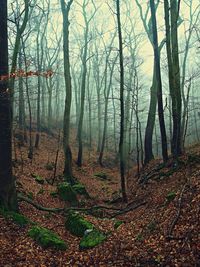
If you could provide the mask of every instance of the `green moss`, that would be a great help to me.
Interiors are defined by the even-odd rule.
[[[136,241],[143,241],[144,239],[144,237],[140,232],[135,238]]]
[[[78,194],[87,196],[88,198],[89,196],[89,195],[84,185],[80,183],[78,183],[72,186],[72,187],[74,191]]]
[[[30,223],[30,220],[28,218],[21,214],[15,212],[9,211],[3,210],[5,209],[0,209],[0,214],[7,219],[11,219],[14,223],[22,227],[28,225],[26,224]]]
[[[118,222],[117,220],[114,224],[114,229],[117,229],[122,223],[123,225],[123,221],[118,220]]]
[[[58,192],[52,191],[51,193],[50,191],[50,196],[54,197],[52,198],[57,198],[58,196]]]
[[[106,173],[102,172],[98,172],[100,173],[95,173],[94,176],[98,177],[105,180],[108,178]]]
[[[78,202],[76,195],[76,193],[70,184],[66,182],[59,184],[58,187],[58,194],[61,200],[67,201],[71,203],[72,205],[76,205]]]
[[[32,201],[34,198],[34,196],[32,192],[28,192],[27,195],[27,197],[31,199]]]
[[[28,235],[41,245],[43,248],[47,248],[51,247],[56,249],[59,250],[65,250],[67,247],[66,243],[56,234],[52,231],[48,230],[48,229],[37,226],[34,226],[29,230]]]
[[[40,176],[36,176],[35,179],[36,182],[40,184],[44,184],[45,180],[41,177]]]
[[[52,171],[54,168],[54,163],[52,162],[50,162],[45,165],[46,170]]]
[[[169,203],[174,200],[175,196],[176,198],[176,193],[172,191],[173,192],[169,192],[166,197],[166,202]]]
[[[106,240],[106,235],[97,230],[94,230],[88,233],[89,234],[84,235],[80,242],[79,247],[81,249],[87,249],[92,248],[100,244],[104,241]]]
[[[37,195],[42,194],[45,192],[44,188],[41,188],[37,193]]]
[[[68,215],[67,219],[65,223],[65,225],[66,229],[70,231],[70,233],[76,236],[82,237],[84,235],[85,231],[89,229],[93,229],[94,228],[93,224],[84,219],[80,214],[72,212],[69,212]]]
[[[157,227],[157,225],[155,221],[150,222],[147,226],[147,230],[148,229],[150,233],[155,231]]]

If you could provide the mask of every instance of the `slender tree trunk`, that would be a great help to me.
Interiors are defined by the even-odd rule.
[[[82,67],[82,72],[81,91],[81,98],[79,119],[77,136],[78,138],[78,143],[79,147],[78,148],[77,164],[80,168],[82,165],[82,158],[83,150],[82,137],[83,119],[84,115],[85,97],[86,86],[87,68],[87,63],[88,45],[88,40],[89,26],[86,17],[86,13],[85,15],[85,21],[86,27],[84,37],[84,48],[82,62],[83,66]]]
[[[23,79],[22,77],[19,77],[19,84],[18,82],[19,88],[19,123],[20,137],[22,144],[27,141],[26,130],[25,110],[24,96]],[[20,50],[19,55],[19,70],[22,70],[22,54]]]
[[[157,26],[155,9],[155,5],[154,0],[150,0],[151,13],[152,21],[153,40],[154,46],[154,58],[155,64],[156,78],[158,83],[157,88],[158,107],[158,111],[160,127],[161,136],[162,148],[162,156],[164,161],[167,161],[168,159],[167,142],[167,138],[165,125],[164,116],[163,104],[162,93],[162,84],[161,77],[160,62],[160,58],[158,45]]]
[[[110,92],[112,85],[113,74],[115,66],[117,59],[117,57],[116,57],[112,65],[110,73],[110,78],[109,82],[108,87],[107,89],[107,82],[106,82],[104,90],[105,104],[104,118],[103,129],[102,141],[100,150],[99,159],[99,163],[102,167],[103,165],[103,159],[105,144],[107,132],[107,128],[108,114],[108,105]]]
[[[145,140],[144,144],[145,154],[145,158],[144,163],[146,164],[150,162],[154,158],[152,145],[153,131],[155,125],[155,121],[157,104],[157,83],[155,71],[155,61],[154,63],[153,78],[153,82],[150,91],[150,102],[148,116],[146,128],[145,133]]]
[[[125,179],[125,171],[124,152],[124,73],[123,54],[122,34],[121,27],[120,8],[120,0],[118,0],[116,1],[117,7],[117,21],[118,31],[119,45],[119,49],[120,69],[120,113],[121,117],[120,122],[120,137],[119,146],[120,166],[121,182],[121,186],[123,201],[126,202],[127,202],[126,188]]]

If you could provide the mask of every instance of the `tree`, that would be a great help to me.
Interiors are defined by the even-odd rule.
[[[171,143],[171,150],[174,157],[176,158],[182,153],[181,144],[181,123],[182,107],[181,86],[180,77],[179,56],[178,33],[178,21],[179,17],[180,1],[174,0],[170,0],[170,5],[168,0],[164,1],[164,3],[166,38],[166,47],[167,51],[168,69],[169,85],[172,104],[173,131]]]
[[[157,105],[157,87],[156,70],[155,61],[154,59],[153,73],[152,84],[150,90],[150,102],[148,115],[145,133],[144,147],[145,153],[145,158],[144,163],[146,164],[154,158],[153,151],[152,143],[154,126],[155,126],[156,111]],[[152,28],[152,24],[151,22],[152,18],[150,17],[149,21],[147,24],[147,19],[149,11],[149,5],[144,15],[143,12],[142,7],[138,0],[136,0],[136,3],[138,7],[140,12],[140,16],[142,20],[143,26],[147,34],[147,36],[153,48],[154,46],[153,41]],[[166,40],[165,41],[165,37],[160,43],[158,48],[159,56],[160,58],[160,53],[164,45]],[[159,4],[159,0],[155,6],[155,12],[157,9]]]
[[[7,209],[12,210],[18,210],[16,191],[14,178],[12,174],[12,136],[11,132],[12,126],[12,114],[11,95],[11,91],[9,87],[8,72],[8,44],[7,21],[7,0],[1,1],[0,16],[0,78],[1,76],[0,83],[0,137],[0,205]]]
[[[24,13],[24,16],[21,24],[20,26],[20,22],[21,16],[15,17],[14,23],[16,24],[16,35],[15,40],[13,53],[12,57],[11,70],[11,74],[14,74],[16,70],[17,64],[17,59],[20,48],[20,44],[21,38],[26,28],[28,22],[29,16],[29,0],[24,0],[24,12],[22,12],[22,14]],[[14,90],[15,76],[12,76],[11,80],[10,78],[10,88],[12,97],[12,101],[13,103]]]
[[[84,32],[84,44],[82,58],[82,71],[81,90],[81,94],[80,109],[78,127],[77,136],[79,148],[78,149],[77,164],[80,168],[82,165],[82,156],[83,152],[82,135],[83,122],[84,114],[85,99],[86,87],[87,69],[88,53],[89,35],[89,26],[96,13],[97,9],[93,1],[92,2],[94,9],[94,10],[92,14],[88,19],[86,9],[89,3],[89,1],[88,0],[84,0],[82,8],[83,8],[83,16],[85,25]]]
[[[158,109],[160,128],[161,134],[162,148],[162,152],[163,160],[166,161],[168,160],[167,144],[167,140],[165,124],[164,117],[163,105],[162,94],[162,83],[161,79],[160,60],[160,56],[158,44],[157,27],[155,5],[154,0],[150,0],[150,4],[152,21],[153,42],[154,48],[154,55],[155,67],[155,71],[157,83],[157,93],[158,105]]]
[[[120,0],[117,0],[116,2],[116,6],[117,14],[116,12],[117,20],[118,33],[119,45],[119,51],[120,71],[120,113],[121,117],[120,122],[120,136],[119,147],[120,165],[121,185],[122,195],[124,203],[125,202],[127,202],[126,188],[125,183],[125,168],[124,145],[124,97],[124,71],[123,54],[123,50],[122,33],[121,26],[120,7]]]
[[[60,0],[63,18],[63,42],[64,64],[64,68],[65,90],[66,94],[65,101],[64,120],[63,127],[63,146],[65,159],[64,172],[65,179],[72,184],[74,184],[74,180],[72,172],[72,155],[70,146],[69,142],[70,132],[70,117],[71,103],[72,95],[71,80],[70,71],[69,50],[69,24],[70,26],[69,18],[69,14],[70,8],[74,0],[70,0],[66,6],[65,0]]]

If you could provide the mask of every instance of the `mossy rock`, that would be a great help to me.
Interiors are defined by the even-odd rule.
[[[0,214],[7,219],[11,219],[14,223],[22,227],[28,225],[26,224],[30,223],[30,220],[28,218],[21,214],[15,212],[3,210],[4,209],[0,209]]]
[[[28,235],[36,241],[40,245],[44,248],[54,248],[58,250],[66,250],[67,246],[65,242],[55,233],[54,232],[42,227],[36,226],[34,226],[29,230]]]
[[[118,220],[114,223],[114,229],[116,229],[120,227],[120,225],[121,225],[125,222]]]
[[[89,195],[84,185],[80,183],[78,183],[72,186],[72,187],[74,191],[78,194],[83,195],[87,197],[89,197]]]
[[[79,247],[81,249],[89,249],[94,247],[100,244],[106,240],[106,235],[97,230],[94,230],[90,232],[83,236],[83,237],[80,242]]]
[[[35,181],[40,184],[44,184],[45,180],[41,177],[37,175],[35,178]]]
[[[94,229],[94,225],[83,218],[80,214],[73,212],[69,212],[65,224],[66,229],[69,230],[70,233],[76,236],[81,237],[84,235],[85,231],[90,229]]]
[[[107,174],[103,172],[98,172],[100,173],[96,173],[93,175],[104,180],[107,180],[108,178]]]
[[[77,205],[78,201],[76,194],[76,193],[70,184],[66,182],[59,184],[58,187],[58,194],[61,200],[67,201],[71,203],[73,205]]]

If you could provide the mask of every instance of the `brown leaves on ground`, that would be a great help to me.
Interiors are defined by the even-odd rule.
[[[31,220],[56,232],[67,242],[69,247],[66,251],[56,251],[52,249],[43,249],[27,235],[29,226],[22,228],[16,225],[11,221],[0,216],[0,266],[52,266],[160,266],[200,266],[200,225],[199,221],[200,213],[200,162],[192,163],[188,161],[188,155],[184,155],[181,160],[184,164],[168,177],[162,177],[156,180],[150,179],[147,183],[140,185],[135,177],[134,169],[130,171],[127,181],[129,202],[142,198],[147,204],[117,217],[124,222],[118,229],[114,229],[115,220],[85,215],[85,217],[103,231],[109,234],[108,238],[101,246],[85,251],[79,251],[79,238],[72,236],[64,227],[64,219],[63,215],[39,211],[26,202],[20,202],[20,211]],[[56,190],[56,186],[48,183],[53,178],[53,170],[47,170],[46,164],[55,161],[57,146],[56,136],[52,137],[42,133],[40,148],[34,151],[34,157],[32,163],[27,157],[27,147],[16,148],[17,156],[14,170],[17,178],[17,186],[19,191],[32,197],[34,202],[47,207],[64,207],[64,203],[57,198],[53,198],[50,193]],[[84,156],[84,167],[79,168],[74,164],[74,175],[86,187],[93,200],[81,199],[85,206],[105,204],[105,200],[111,200],[120,188],[120,181],[117,167],[107,168],[100,168],[97,163],[97,154],[93,151],[87,151]],[[56,178],[56,184],[60,181],[62,175],[63,161],[63,154],[60,150]],[[108,180],[98,179],[93,173],[104,172],[108,175]],[[45,183],[42,185],[37,183],[33,177],[33,173],[45,179]],[[146,173],[157,166],[158,161],[154,161],[145,169]],[[196,148],[189,151],[198,156],[200,150]],[[171,165],[161,171],[170,171]],[[169,230],[174,222],[173,228],[169,238]],[[124,207],[125,205],[118,203],[115,207]],[[173,197],[169,202],[167,197],[171,194]],[[77,150],[73,147],[73,156]]]

